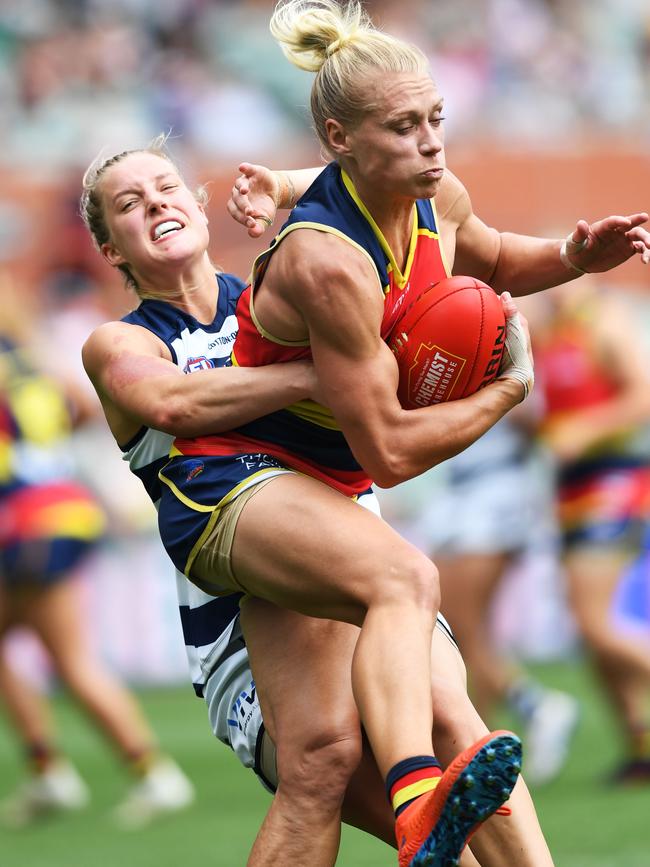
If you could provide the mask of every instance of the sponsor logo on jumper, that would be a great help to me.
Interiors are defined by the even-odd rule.
[[[190,481],[200,474],[204,470],[205,466],[203,461],[198,459],[192,459],[194,460],[184,461],[182,465],[183,470],[187,472],[186,478],[186,482]]]
[[[186,373],[205,368],[204,366],[190,367],[191,364],[199,360],[207,359],[212,362],[211,366],[216,366],[218,359],[228,358],[238,331],[238,324],[235,314],[229,314],[224,320],[218,332],[214,331],[210,332],[198,327],[191,331],[189,327],[183,328],[179,335],[171,341],[171,345],[174,350],[179,361],[179,366],[183,368]],[[183,363],[184,358],[188,360]]]
[[[453,388],[465,364],[465,359],[444,351],[441,347],[434,345],[421,344],[410,372],[409,393],[413,395],[413,402],[419,406],[425,406],[445,400]],[[415,380],[411,381],[412,376]]]
[[[208,351],[218,346],[230,345],[233,344],[237,334],[236,330],[226,335],[220,335],[210,342],[207,347]]]
[[[279,468],[282,466],[276,458],[267,454],[262,453],[241,455],[236,459],[245,466],[247,470],[255,469],[274,468]]]
[[[228,725],[236,728],[245,735],[254,714],[256,702],[256,688],[255,683],[252,679],[249,690],[242,690],[237,698],[231,707],[230,716],[227,720]]]
[[[210,369],[215,366],[213,361],[204,356],[194,357],[188,358],[182,372],[187,374],[201,370]]]

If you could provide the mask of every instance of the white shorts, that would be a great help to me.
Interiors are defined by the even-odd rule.
[[[262,713],[238,617],[229,646],[221,661],[208,679],[204,689],[204,697],[208,706],[208,715],[214,735],[233,750],[243,765],[253,770],[267,790],[274,792],[278,784],[275,746],[265,732]],[[443,616],[439,614],[436,626],[458,648],[449,625]]]
[[[530,466],[524,463],[499,468],[494,472],[484,470],[463,481],[447,481],[433,492],[431,499],[425,504],[409,535],[415,543],[435,559],[436,554],[458,555],[468,553],[487,554],[522,550],[528,545],[539,511],[536,480]]]

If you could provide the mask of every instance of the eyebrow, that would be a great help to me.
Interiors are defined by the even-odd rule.
[[[417,118],[421,116],[421,112],[419,110],[411,109],[403,109],[387,117],[387,123],[391,123],[406,118]],[[443,109],[444,98],[441,98],[433,105],[427,114],[437,112]]]
[[[120,197],[131,194],[135,194],[139,191],[133,187],[129,187],[118,191],[112,198],[112,202],[115,203]],[[159,182],[169,177],[175,177],[175,173],[171,171],[167,171],[162,173],[155,176],[154,179],[155,182]]]

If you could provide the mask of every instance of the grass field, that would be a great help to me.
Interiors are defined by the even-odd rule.
[[[118,832],[110,822],[109,810],[125,791],[127,779],[98,735],[63,697],[54,704],[63,742],[93,790],[93,805],[78,815],[52,820],[23,832],[0,830],[0,867],[238,867],[243,864],[269,800],[251,773],[242,771],[230,752],[210,738],[203,702],[195,699],[189,689],[142,691],[141,699],[165,747],[174,755],[196,783],[199,802],[190,810],[140,832]],[[583,716],[569,764],[560,779],[534,794],[539,815],[558,867],[650,867],[650,787],[614,791],[602,782],[617,757],[613,728],[591,680],[580,663],[539,667],[541,679],[572,691],[583,701]],[[342,867],[390,867],[397,862],[391,850],[357,831],[345,830],[338,865]],[[4,725],[0,727],[0,796],[10,791],[23,772],[13,740]]]

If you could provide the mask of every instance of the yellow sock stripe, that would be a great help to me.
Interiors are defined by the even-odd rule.
[[[403,788],[398,791],[393,798],[392,803],[393,810],[397,810],[401,806],[408,801],[413,799],[436,788],[441,778],[442,777],[438,776],[419,781]]]

